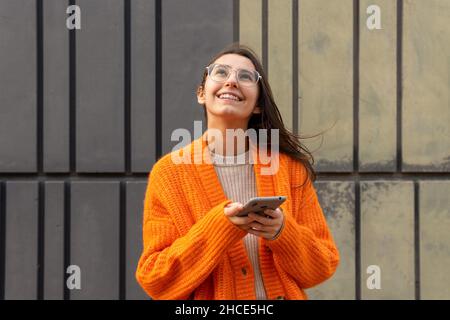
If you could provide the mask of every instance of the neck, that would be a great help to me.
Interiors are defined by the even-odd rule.
[[[248,137],[246,135],[247,126],[248,122],[233,121],[232,123],[220,122],[213,122],[208,119],[208,126],[207,141],[208,145],[213,145],[212,151],[217,154],[224,155],[236,155],[244,153],[249,149]]]

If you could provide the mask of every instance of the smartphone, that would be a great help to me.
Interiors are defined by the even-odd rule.
[[[271,197],[255,197],[250,199],[244,206],[243,210],[236,215],[240,217],[246,216],[251,212],[257,213],[262,215],[265,209],[270,209],[274,210],[280,206],[287,198],[284,196],[273,196]]]

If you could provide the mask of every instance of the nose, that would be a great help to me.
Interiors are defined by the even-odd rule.
[[[224,85],[227,86],[227,85],[230,86],[238,87],[237,75],[236,71],[233,70],[226,81],[225,81]]]

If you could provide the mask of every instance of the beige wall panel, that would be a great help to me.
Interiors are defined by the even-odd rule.
[[[396,1],[388,0],[360,0],[360,35],[359,110],[359,159],[360,171],[395,171],[396,167],[396,88],[396,35],[397,29],[396,20]],[[381,24],[381,29],[369,29],[366,22],[377,15],[371,10],[367,14],[367,10],[372,5],[376,5],[379,9]]]
[[[240,0],[239,3],[239,42],[246,45],[250,46],[258,55],[262,61],[262,1],[258,0]]]
[[[268,67],[269,81],[274,95],[275,101],[281,113],[285,125],[291,130],[293,130],[293,124],[292,85],[293,68],[292,53],[292,0],[268,0]]]
[[[414,272],[414,198],[412,182],[385,181],[369,182],[361,182],[361,299],[415,299]],[[374,276],[373,272],[367,272],[369,266],[376,266],[380,268],[380,289],[369,289],[366,281]]]
[[[403,155],[403,171],[450,171],[450,32],[450,1],[444,0],[404,0],[404,15],[403,40],[404,44],[403,57],[403,121],[402,125]]]
[[[324,0],[304,0],[299,2],[299,41],[298,46],[299,58],[299,134],[304,135],[313,135],[328,129],[324,134],[322,146],[318,149],[321,143],[321,137],[305,140],[305,144],[313,151],[317,150],[315,153],[318,171],[350,171],[353,167],[353,26],[353,0],[334,1]]]
[[[355,223],[354,214],[355,204],[354,182],[322,181],[315,183],[317,192],[322,209],[326,217],[328,225],[338,248],[340,256],[340,262],[334,275],[323,283],[306,291],[310,299],[315,300],[323,299],[350,300],[355,299]]]
[[[421,299],[450,299],[450,231],[450,181],[422,181],[419,186],[420,228],[420,261]]]

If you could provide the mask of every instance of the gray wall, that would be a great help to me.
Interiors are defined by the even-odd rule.
[[[450,153],[449,62],[450,52],[450,2],[442,0],[135,0],[0,0],[0,299],[147,299],[133,277],[141,250],[142,207],[148,174],[156,160],[177,144],[169,139],[175,128],[186,128],[192,132],[194,120],[203,120],[202,108],[196,102],[195,91],[207,61],[225,46],[237,40],[254,48],[263,60],[279,109],[287,126],[306,137],[325,130],[323,138],[304,140],[305,144],[314,151],[318,180],[315,184],[322,207],[341,254],[341,262],[335,275],[328,281],[307,291],[311,299],[450,299],[450,263]],[[70,2],[81,7],[81,30],[69,31],[66,27],[66,9]],[[81,267],[81,290],[65,290],[66,267],[73,264]],[[366,9],[371,3],[381,7],[382,30],[368,30]],[[372,265],[381,267],[381,290],[368,290],[366,269]]]
[[[201,120],[204,114],[196,101],[195,88],[201,79],[204,65],[214,53],[233,41],[233,2],[225,0],[164,1],[142,0],[78,0],[74,2],[81,7],[81,30],[69,31],[66,27],[68,1],[0,0],[0,7],[0,209],[0,298],[9,299],[139,299],[147,297],[135,281],[134,274],[141,247],[142,208],[148,173],[159,156],[171,149],[170,134],[174,128],[182,127],[193,130],[193,119]],[[64,290],[66,265],[78,265],[81,269],[81,290]]]

